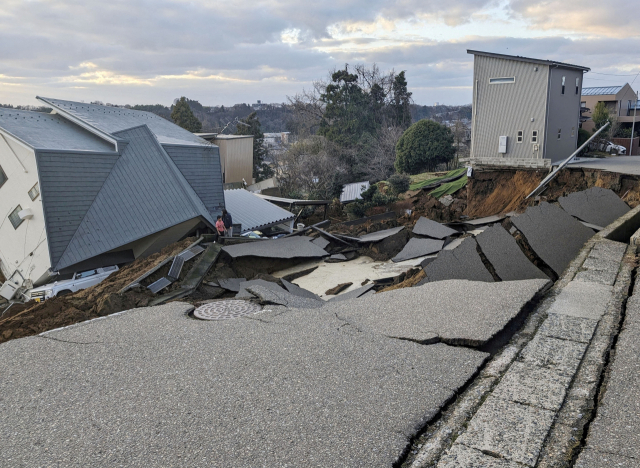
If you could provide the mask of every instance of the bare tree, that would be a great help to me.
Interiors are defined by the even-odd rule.
[[[395,172],[394,164],[396,157],[395,147],[403,132],[401,127],[394,126],[390,127],[384,127],[379,130],[377,136],[376,143],[373,147],[368,164],[365,170],[365,173],[370,181],[376,181],[385,180]]]

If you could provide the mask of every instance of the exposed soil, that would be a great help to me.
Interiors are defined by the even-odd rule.
[[[402,275],[397,279],[401,280],[398,283],[384,288],[377,292],[383,292],[395,290],[404,288],[408,287],[412,287],[418,284],[422,280],[426,278],[426,274],[422,268],[413,268]]]

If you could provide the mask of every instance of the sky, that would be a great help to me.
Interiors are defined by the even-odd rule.
[[[86,102],[95,101],[117,104],[171,104],[176,97],[185,96],[210,106],[257,102],[279,103],[311,86],[314,80],[327,78],[331,70],[354,64],[378,65],[382,71],[404,71],[416,104],[470,104],[473,57],[465,51],[471,49],[560,61],[589,67],[593,71],[585,75],[584,86],[604,86],[631,83],[640,71],[640,30],[635,0],[354,0],[328,1],[290,0],[255,0],[250,2],[207,0],[2,0],[0,7],[0,103],[19,105],[39,105],[35,95]],[[640,89],[640,77],[631,86]]]

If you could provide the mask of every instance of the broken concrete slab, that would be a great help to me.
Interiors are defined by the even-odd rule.
[[[330,243],[330,241],[320,236],[311,241],[313,243],[320,247],[320,248],[325,249]]]
[[[594,282],[606,285],[613,286],[617,277],[620,267],[622,259],[627,249],[628,245],[623,243],[607,240],[596,243],[586,259],[582,265],[581,269],[575,276],[576,281]]]
[[[638,458],[631,458],[609,453],[599,451],[586,448],[580,454],[574,466],[576,468],[601,468],[605,467],[626,468],[637,468],[639,462]]]
[[[559,276],[560,276],[569,263],[573,260],[584,244],[595,233],[557,206],[542,201],[538,206],[530,207],[520,216],[512,217],[511,221],[522,234],[535,253]]]
[[[487,259],[491,264],[502,281],[508,281],[528,279],[549,279],[546,275],[534,265],[529,260],[518,246],[516,240],[500,225],[495,225],[477,235],[476,240]]]
[[[373,283],[366,285],[351,291],[346,292],[338,295],[330,299],[329,298],[329,302],[349,300],[358,298],[362,296],[371,291],[376,284]]]
[[[198,321],[186,316],[192,305],[173,303],[163,307],[141,309],[40,336],[11,341],[0,346],[0,388],[3,422],[0,426],[3,459],[19,466],[46,466],[52,460],[65,460],[64,465],[111,467],[115,465],[158,466],[181,466],[190,465],[244,467],[289,465],[349,468],[391,466],[398,460],[416,432],[446,404],[476,372],[488,354],[473,350],[439,344],[428,346],[356,332],[323,307],[310,311],[278,307],[242,318],[219,321]],[[46,399],[32,397],[39,388],[46,388]]]
[[[266,258],[286,259],[299,258],[321,258],[329,255],[325,250],[312,242],[310,238],[302,237],[292,237],[272,240],[268,240],[225,246],[222,250],[233,258],[245,257],[250,256]]]
[[[435,261],[428,264],[424,269],[427,277],[422,283],[454,279],[465,279],[473,281],[494,282],[494,278],[485,266],[477,250],[477,242],[473,237],[467,237],[459,246],[452,250],[442,250],[438,255]]]
[[[325,260],[325,262],[330,263],[335,263],[347,261],[347,257],[345,255],[341,254],[334,254],[329,257],[329,258]]]
[[[425,236],[437,239],[443,239],[450,236],[458,235],[459,232],[444,225],[424,217],[420,217],[413,228],[413,233],[417,235]]]
[[[239,292],[241,288],[240,289],[240,284],[248,280],[245,278],[219,278],[218,281],[219,286],[229,291],[235,292]]]
[[[606,227],[614,221],[625,214],[630,210],[629,206],[611,190],[598,187],[593,187],[584,191],[572,193],[565,197],[558,198],[559,205],[569,214],[583,221],[594,224],[598,226]]]
[[[310,291],[299,286],[291,282],[290,282],[283,278],[281,281],[286,290],[290,293],[304,298],[318,300],[323,300],[319,296]]]
[[[326,303],[321,299],[312,299],[292,294],[280,288],[266,287],[259,285],[249,285],[245,287],[247,291],[264,303],[280,305],[290,308],[307,309],[313,309],[321,307]]]
[[[400,226],[393,228],[379,231],[363,235],[357,238],[360,243],[368,243],[377,242],[392,236],[398,233],[404,229],[404,226]]]
[[[335,304],[333,308],[338,316],[361,330],[365,330],[386,336],[413,340],[419,342],[430,342],[441,340],[447,343],[480,346],[487,344],[517,316],[525,305],[550,282],[545,280],[531,280],[496,283],[475,282],[463,280],[448,280],[411,288],[407,288],[379,293],[374,296],[361,298],[356,301]]]
[[[511,461],[493,456],[486,455],[480,451],[460,444],[454,444],[444,455],[437,464],[437,468],[521,468],[522,466]]]
[[[564,375],[554,369],[548,368],[543,368],[520,362],[514,362],[491,395],[501,399],[554,411],[558,411],[563,403],[567,389],[573,377]]]
[[[566,285],[555,299],[548,311],[551,314],[565,315],[590,319],[599,320],[605,312],[608,304],[612,297],[612,287],[600,284],[581,281],[572,281]]]
[[[521,463],[531,467],[535,466],[545,438],[554,419],[554,412],[543,409],[503,400],[490,396],[482,405],[469,423],[467,431],[458,438],[456,442],[479,450],[488,452],[515,462]]]
[[[411,238],[405,247],[391,260],[396,263],[436,253],[442,250],[444,242],[443,240],[414,238]]]
[[[554,313],[550,313],[539,329],[538,333],[542,335],[560,339],[576,341],[589,344],[599,321],[591,319],[566,315],[559,315]]]
[[[250,299],[255,296],[246,288],[253,286],[261,286],[265,288],[279,292],[284,290],[276,283],[260,279],[255,279],[253,280],[247,281],[240,283],[240,289],[235,297],[239,299]]]

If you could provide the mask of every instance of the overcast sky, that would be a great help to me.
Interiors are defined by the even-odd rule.
[[[36,95],[89,102],[96,100],[118,104],[170,104],[175,98],[183,95],[207,105],[264,102],[285,102],[287,97],[309,87],[313,80],[326,77],[330,69],[356,63],[377,63],[382,70],[405,71],[416,104],[463,104],[471,102],[472,57],[465,52],[467,48],[569,62],[593,69],[585,78],[585,86],[602,86],[631,83],[640,69],[640,30],[636,0],[350,0],[332,1],[286,0],[223,1],[209,0],[2,0],[0,11],[0,103],[37,105]],[[639,89],[640,77],[632,86]]]

